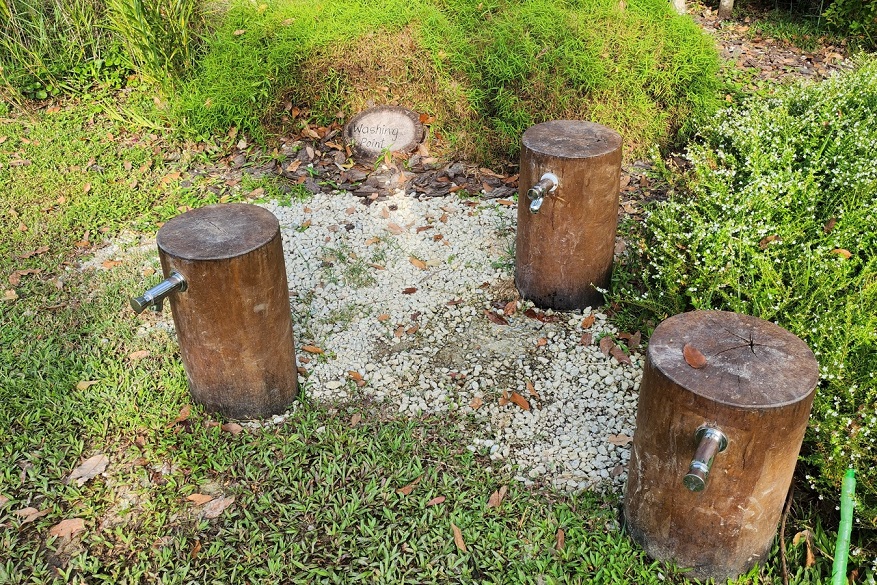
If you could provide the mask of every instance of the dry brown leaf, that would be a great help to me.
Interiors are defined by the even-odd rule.
[[[75,468],[67,478],[66,483],[76,480],[77,485],[81,486],[94,477],[104,472],[108,465],[109,461],[107,456],[103,454],[97,454],[88,459]]]
[[[426,506],[429,507],[437,505],[442,503],[446,500],[446,496],[438,496],[434,498],[427,502]]]
[[[498,401],[499,406],[504,406],[510,402],[509,396],[507,390],[503,390],[503,392],[501,396]]]
[[[70,539],[77,534],[85,530],[84,520],[81,518],[73,518],[63,520],[51,528],[49,530],[49,535],[64,539]]]
[[[243,431],[243,427],[239,424],[234,422],[229,422],[221,425],[221,430],[230,433],[235,436],[239,434]]]
[[[377,316],[377,320],[380,322],[384,322],[390,319],[390,315],[385,313]]]
[[[420,328],[419,324],[415,324],[405,330],[405,333],[410,335],[416,333],[419,329]]]
[[[102,262],[102,266],[106,269],[111,269],[118,266],[122,264],[122,262],[121,261],[113,260],[109,260]]]
[[[196,557],[202,548],[202,546],[200,540],[196,540],[195,544],[190,552],[190,558],[192,559],[196,558]]]
[[[443,223],[447,223],[449,218],[448,213],[443,213],[441,217],[440,215],[439,221]]]
[[[420,226],[416,228],[416,233],[421,233],[424,231],[426,231],[434,229],[434,226],[430,225],[423,225],[425,226]]]
[[[132,361],[138,361],[143,359],[149,356],[150,352],[147,350],[142,350],[136,351],[128,355],[128,359]]]
[[[841,256],[846,259],[850,259],[852,256],[851,252],[845,249],[839,248],[837,249],[832,250],[832,253]]]
[[[387,225],[387,229],[391,232],[396,235],[402,234],[404,232],[404,228],[393,222],[389,222]]]
[[[41,517],[46,516],[50,511],[48,508],[41,511],[32,507],[25,507],[15,512],[15,514],[22,518],[22,524],[26,524],[34,521]]]
[[[517,301],[510,301],[504,306],[503,311],[506,316],[510,316],[514,314],[517,310]]]
[[[630,338],[628,345],[629,349],[632,350],[638,348],[641,342],[641,335],[642,335],[640,331],[636,331]]]
[[[548,339],[544,337],[541,338],[538,338],[535,343],[537,347],[542,347],[548,344]]]
[[[533,384],[531,381],[527,380],[526,383],[526,387],[530,396],[535,398],[538,399],[539,397],[538,393],[537,393]]]
[[[487,507],[490,508],[498,508],[501,504],[508,490],[507,486],[504,485],[498,490],[492,493],[488,500]]]
[[[4,507],[9,501],[9,498],[1,494],[0,495],[0,508]]]
[[[465,544],[460,528],[458,527],[452,522],[451,525],[453,536],[454,541],[457,548],[463,552],[467,552],[466,544]]]
[[[185,498],[197,506],[202,506],[208,502],[212,501],[214,498],[213,496],[209,496],[206,494],[190,494]]]
[[[419,259],[413,256],[412,255],[409,259],[410,263],[417,268],[421,270],[425,270],[428,268],[427,267],[426,263]]]
[[[613,347],[615,347],[615,341],[608,335],[601,338],[599,342],[599,347],[604,356],[608,357]]]
[[[49,246],[41,246],[34,250],[23,253],[17,257],[21,259],[26,259],[31,257],[45,253],[49,250]]]
[[[14,301],[18,299],[19,297],[15,290],[13,289],[6,289],[8,290],[4,290],[4,295],[3,300],[6,301]]]
[[[355,381],[361,381],[364,379],[362,375],[358,372],[354,370],[352,370],[347,372],[349,378]]]
[[[188,405],[184,405],[181,409],[178,416],[176,418],[171,424],[171,425],[179,423],[187,420],[191,413],[191,407]]]
[[[217,517],[236,500],[234,496],[229,497],[224,497],[213,499],[204,506],[203,513],[204,518],[212,519]]]
[[[562,528],[558,528],[556,535],[555,548],[558,552],[559,551],[563,550],[565,545],[565,532]]]
[[[589,328],[594,325],[595,321],[595,316],[596,315],[592,314],[584,318],[581,324],[581,328],[585,329]]]
[[[781,240],[778,235],[771,235],[763,238],[759,241],[759,248],[763,250],[767,248],[772,242]]]
[[[695,369],[703,369],[707,364],[707,359],[700,351],[689,343],[686,343],[683,348],[683,356],[688,365]]]
[[[620,346],[616,345],[610,349],[610,354],[620,363],[631,365],[631,361],[628,355],[622,350]]]
[[[837,222],[837,218],[831,217],[827,222],[823,228],[823,232],[827,234],[831,232],[834,228]]]
[[[372,237],[365,241],[365,245],[368,246],[375,244],[381,241],[380,240],[380,239],[376,237]]]
[[[316,346],[310,345],[306,345],[302,346],[302,351],[313,354],[323,354],[324,350]]]
[[[83,187],[83,192],[87,194],[88,193],[90,192],[92,187],[91,183],[86,183]]]
[[[362,415],[361,414],[357,412],[352,415],[349,423],[351,427],[355,427],[356,426],[360,423],[362,419]]]
[[[402,290],[402,294],[412,294],[416,292],[418,288],[414,287],[408,287]]]
[[[18,286],[20,283],[20,277],[31,274],[38,274],[42,272],[42,269],[25,269],[23,270],[17,270],[12,273],[8,278],[9,282],[12,286]]]
[[[622,433],[622,434],[613,435],[609,435],[607,439],[611,444],[618,446],[624,446],[628,444],[633,440],[632,437]]]
[[[508,321],[503,317],[497,314],[491,310],[485,310],[485,313],[489,320],[495,324],[500,325],[509,325]]]
[[[798,545],[802,539],[804,540],[806,548],[806,554],[805,567],[809,568],[815,565],[816,561],[814,552],[813,551],[814,546],[813,539],[814,541],[813,534],[810,530],[805,529],[794,536],[793,541],[793,545]]]
[[[99,381],[94,381],[91,380],[87,381],[82,381],[78,382],[76,386],[76,390],[80,391],[84,391],[85,390],[91,386],[99,383]]]
[[[581,345],[585,346],[589,346],[592,344],[593,340],[593,334],[588,332],[586,332],[582,334],[580,341]]]
[[[476,410],[483,406],[483,399],[477,396],[472,399],[472,400],[469,405],[473,410]]]
[[[510,401],[517,405],[522,409],[526,411],[530,410],[530,405],[526,398],[525,398],[516,392],[512,392],[510,396]]]
[[[396,490],[396,493],[403,495],[409,495],[422,479],[422,475],[417,477],[414,481],[407,485],[403,487]]]
[[[238,29],[233,32],[234,37],[235,36],[239,36],[245,34],[246,30],[244,29]]]

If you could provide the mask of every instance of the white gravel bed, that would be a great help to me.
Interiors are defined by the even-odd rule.
[[[378,400],[409,416],[454,411],[471,415],[480,429],[468,447],[516,468],[523,483],[548,482],[562,489],[620,489],[625,478],[642,368],[642,355],[634,353],[628,366],[602,354],[596,343],[602,335],[616,333],[600,313],[591,327],[583,330],[581,321],[593,311],[558,313],[558,322],[544,322],[523,315],[530,304],[519,301],[506,326],[491,322],[484,311],[503,312],[498,303],[518,298],[512,280],[516,208],[491,202],[467,201],[454,196],[419,200],[400,191],[392,197],[366,205],[363,199],[341,192],[283,206],[272,204],[263,205],[278,217],[282,231],[300,365],[309,372],[304,391],[315,400]],[[529,410],[510,400],[513,392],[526,399]],[[581,342],[583,332],[592,333],[594,342],[585,347]],[[321,349],[322,354],[301,350],[303,345]]]

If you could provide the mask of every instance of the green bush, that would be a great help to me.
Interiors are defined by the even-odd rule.
[[[691,20],[675,15],[663,0],[631,0],[624,9],[616,0],[530,0],[526,2],[459,0],[392,0],[377,6],[352,0],[339,0],[326,5],[298,0],[267,0],[262,3],[232,2],[223,24],[211,39],[197,74],[178,101],[177,111],[194,134],[203,136],[235,126],[259,137],[281,101],[288,99],[311,110],[314,120],[329,122],[339,109],[349,115],[368,103],[399,103],[437,116],[435,130],[460,152],[484,160],[515,153],[522,131],[530,124],[553,118],[586,118],[612,126],[623,133],[629,152],[640,154],[654,142],[665,143],[697,111],[708,113],[715,110],[718,62],[712,43]],[[382,46],[379,56],[372,48]]]
[[[824,13],[826,19],[836,29],[862,39],[867,47],[873,48],[877,47],[877,4],[872,0],[834,0],[828,7]]]
[[[648,219],[640,259],[645,267],[640,287],[622,283],[615,295],[633,306],[645,308],[658,319],[690,309],[724,309],[752,315],[780,324],[806,341],[819,360],[821,376],[802,456],[811,471],[808,479],[821,496],[837,502],[844,470],[853,466],[858,472],[857,524],[877,528],[877,321],[877,210],[877,59],[853,72],[816,85],[788,88],[770,99],[754,100],[740,111],[727,110],[700,131],[701,139],[690,146],[688,156],[693,166],[688,179],[689,190],[654,208]]]

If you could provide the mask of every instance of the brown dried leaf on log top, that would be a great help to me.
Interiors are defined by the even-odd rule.
[[[485,313],[490,321],[498,325],[507,325],[509,324],[507,320],[501,316],[490,310],[485,310]]]
[[[707,360],[703,353],[689,343],[686,343],[683,348],[683,356],[686,362],[691,367],[695,369],[703,369],[707,364]]]

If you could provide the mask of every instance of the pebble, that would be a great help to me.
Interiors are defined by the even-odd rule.
[[[319,358],[297,351],[309,376],[300,379],[304,396],[329,404],[357,399],[384,402],[406,417],[458,411],[475,423],[466,427],[471,436],[465,448],[496,461],[525,485],[550,485],[569,491],[596,489],[620,492],[627,475],[610,473],[620,465],[626,470],[630,446],[615,447],[608,442],[609,435],[633,434],[643,355],[634,350],[627,366],[603,355],[596,344],[581,346],[582,319],[592,314],[597,318],[588,330],[593,339],[617,332],[604,315],[591,309],[558,313],[560,320],[546,323],[524,316],[533,305],[518,298],[512,278],[516,208],[489,201],[464,200],[452,195],[419,199],[401,190],[373,202],[344,192],[315,194],[303,202],[261,204],[278,218],[282,235],[296,343],[322,348]],[[488,319],[486,311],[502,316],[507,326]],[[528,404],[529,411],[510,399],[514,392]],[[283,424],[289,413],[259,424]],[[512,314],[503,311],[512,299],[518,301]],[[353,384],[353,370],[363,377],[363,383]]]

